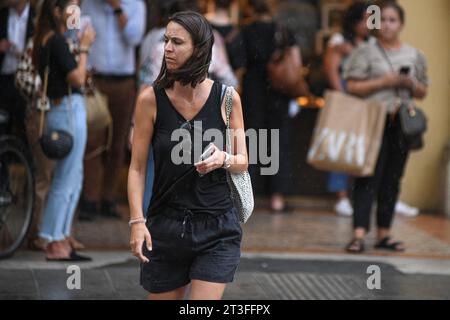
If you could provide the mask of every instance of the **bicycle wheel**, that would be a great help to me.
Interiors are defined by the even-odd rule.
[[[31,162],[29,158],[25,147],[22,142],[15,138],[8,137],[8,139],[0,139],[0,259],[12,256],[16,250],[20,247],[24,240],[31,224],[33,214],[35,193],[34,186],[34,179]]]

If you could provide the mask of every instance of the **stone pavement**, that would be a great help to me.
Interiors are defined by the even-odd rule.
[[[244,254],[233,284],[228,285],[223,299],[242,300],[335,300],[358,299],[450,299],[450,262],[405,258],[362,256],[348,258],[343,255],[319,254]],[[127,300],[136,299],[145,299],[146,293],[139,285],[139,264],[127,251],[86,252],[94,258],[94,262],[78,264],[81,270],[81,290],[69,290],[66,283],[69,276],[66,269],[70,264],[54,263],[46,263],[41,253],[21,251],[13,259],[0,261],[0,300],[21,299],[93,299],[98,300],[121,299]],[[366,283],[369,276],[366,269],[373,264],[380,268],[381,286],[379,290],[369,290]],[[428,274],[438,270],[442,274]]]
[[[343,253],[343,249],[351,237],[352,219],[341,217],[323,207],[309,207],[305,206],[288,215],[273,215],[263,209],[257,209],[247,224],[243,226],[244,233],[243,240],[243,251],[250,252],[336,253]],[[405,242],[407,249],[403,254],[394,254],[396,256],[441,259],[450,259],[450,221],[440,216],[428,214],[422,214],[415,218],[406,218],[399,216],[394,219],[393,232],[395,237]],[[123,220],[116,220],[100,218],[92,222],[75,222],[74,233],[79,240],[86,244],[87,248],[97,250],[101,249],[124,250],[129,249],[129,229],[127,223],[128,210],[126,206],[120,206]],[[367,237],[367,254],[378,256],[392,255],[392,254],[373,250],[374,238],[374,231]],[[373,220],[372,225],[376,225]]]
[[[227,287],[224,299],[313,299],[450,299],[450,221],[438,216],[424,214],[415,218],[397,217],[394,226],[394,235],[406,243],[407,251],[402,254],[394,254],[373,250],[374,235],[369,236],[365,255],[348,255],[342,250],[349,239],[351,231],[351,219],[339,217],[324,208],[309,208],[303,207],[288,215],[272,215],[263,209],[257,209],[250,221],[244,226],[243,257],[234,282]],[[75,222],[74,235],[87,246],[87,254],[94,258],[93,262],[81,264],[81,290],[68,290],[66,284],[68,276],[66,270],[67,265],[59,263],[46,263],[41,252],[20,251],[13,258],[0,261],[0,299],[145,299],[146,293],[139,285],[139,265],[128,251],[129,231],[126,221],[127,208],[122,206],[123,220],[113,220],[100,218],[93,222]],[[379,266],[381,274],[381,290],[369,290],[366,283],[369,276],[366,269],[371,265]]]

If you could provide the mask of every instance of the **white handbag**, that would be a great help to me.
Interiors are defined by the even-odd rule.
[[[16,72],[15,73],[15,85],[18,90],[26,100],[26,101],[30,103],[34,102],[35,98],[38,97],[41,90],[42,82],[41,78],[34,66],[32,59],[33,45],[33,41],[30,39],[27,43],[27,45],[19,60]]]
[[[254,199],[250,175],[247,170],[246,171],[235,173],[227,171],[227,180],[230,190],[233,203],[237,210],[239,221],[242,223],[246,223],[253,211],[254,207]],[[222,85],[222,95],[225,90],[226,123],[227,127],[226,140],[226,151],[231,154],[231,139],[230,120],[230,116],[232,109],[232,103],[233,88]]]

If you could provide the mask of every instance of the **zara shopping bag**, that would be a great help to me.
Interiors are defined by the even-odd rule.
[[[361,177],[373,175],[378,157],[385,125],[387,110],[386,106],[379,102],[360,99],[338,91],[327,91],[325,95],[325,105],[318,118],[307,158],[308,163],[317,169],[326,171],[343,172],[355,176]]]

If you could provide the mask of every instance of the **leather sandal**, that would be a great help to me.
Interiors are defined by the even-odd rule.
[[[365,251],[365,248],[364,239],[353,238],[350,242],[346,247],[346,251],[349,253],[359,254]]]
[[[92,261],[92,258],[85,256],[84,256],[77,254],[75,250],[72,250],[69,256],[70,257],[60,258],[50,258],[46,257],[46,261],[51,262],[87,262]]]
[[[69,244],[73,250],[81,250],[85,249],[85,248],[84,244],[83,244],[77,240],[72,236],[68,236],[67,239]]]
[[[401,252],[405,251],[405,248],[403,242],[397,241],[392,241],[392,238],[388,236],[384,238],[375,245],[375,249],[379,249],[397,252]]]

